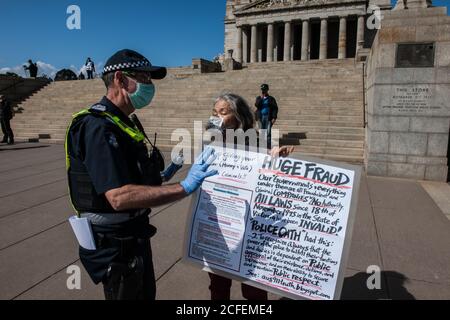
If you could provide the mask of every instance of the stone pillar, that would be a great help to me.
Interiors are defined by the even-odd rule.
[[[274,27],[273,23],[269,23],[271,24],[268,24],[267,35],[267,62],[273,62],[274,60]]]
[[[364,41],[365,23],[365,17],[363,16],[358,16],[357,36],[357,47],[356,45],[357,51],[360,47],[362,49],[364,46]]]
[[[386,176],[419,180],[430,180],[446,182],[448,178],[449,127],[450,119],[450,110],[448,102],[450,98],[450,78],[438,76],[448,74],[449,56],[447,47],[450,40],[448,29],[449,18],[445,7],[437,8],[398,10],[392,13],[385,13],[383,25],[374,41],[366,66],[366,89],[367,105],[365,118],[367,122],[365,148],[365,159],[366,171],[368,175]],[[396,57],[399,49],[398,44],[413,42],[417,36],[419,40],[413,46],[425,48],[419,41],[426,40],[441,50],[442,54],[433,55],[430,51],[422,57],[432,66],[424,68],[419,61],[407,56],[404,58],[409,61],[408,68],[396,67]],[[398,31],[403,25],[413,29],[414,33]]]
[[[301,56],[301,60],[306,61],[304,60],[309,60],[309,39],[310,35],[309,30],[309,20],[305,20],[303,21],[302,30],[302,43]]]
[[[243,59],[242,49],[243,45],[243,38],[242,34],[243,32],[242,27],[237,27],[237,38],[236,57],[236,61],[240,63],[242,63]]]
[[[249,63],[248,62],[248,31],[246,28],[242,28],[242,41],[243,43],[242,48],[243,64]]]
[[[327,53],[328,45],[327,47],[328,41],[328,25],[327,18],[323,18],[321,21],[320,43],[320,50],[319,59],[322,60],[327,59]]]
[[[263,28],[260,26],[257,30],[258,37],[257,38],[257,43],[258,53],[257,62],[261,63],[262,61],[263,63]]]
[[[289,21],[287,22],[285,22],[285,27],[284,46],[284,61],[290,61],[291,59],[291,22]]]
[[[251,55],[250,59],[250,63],[256,63],[257,61],[257,27],[256,25],[252,25],[251,28],[251,49],[250,51]]]
[[[340,20],[339,39],[339,45],[338,58],[341,59],[345,59],[346,57],[346,52],[347,32],[347,21],[346,17],[341,17]]]
[[[295,24],[291,24],[291,37],[290,54],[290,60],[293,61],[294,61],[295,49],[294,31],[295,26],[293,25]]]
[[[273,61],[276,62],[278,61],[279,43],[279,25],[274,25],[274,46]]]

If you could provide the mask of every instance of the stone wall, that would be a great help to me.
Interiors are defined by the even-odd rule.
[[[8,76],[4,75],[0,75],[0,94],[5,95],[9,101],[10,101],[15,105],[19,103],[26,98],[49,83],[49,80],[44,78],[28,79]]]
[[[446,13],[446,8],[438,7],[426,9],[387,11],[381,28],[376,36],[372,50],[369,56],[367,68],[367,118],[365,163],[368,174],[383,176],[443,181],[447,181],[448,163],[447,157],[450,121],[450,18]],[[435,44],[434,63],[432,67],[396,67],[396,57],[399,44]]]
[[[222,70],[220,63],[216,62],[214,62],[199,58],[196,58],[192,60],[192,67],[195,73],[206,73],[221,72]]]

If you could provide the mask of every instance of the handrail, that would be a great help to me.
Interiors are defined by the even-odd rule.
[[[366,64],[364,61],[362,65],[363,67],[362,77],[363,91],[363,125],[365,129],[367,127],[366,114],[366,89],[365,72],[365,68]]]

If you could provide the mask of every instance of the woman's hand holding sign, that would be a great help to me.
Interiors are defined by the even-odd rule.
[[[296,150],[294,146],[284,146],[282,147],[275,147],[270,151],[270,155],[274,158],[281,157],[287,157]]]

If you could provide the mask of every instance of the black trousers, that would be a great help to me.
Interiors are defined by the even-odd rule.
[[[102,281],[106,300],[140,300],[151,301],[155,300],[156,294],[156,283],[152,258],[151,244],[149,240],[141,240],[141,242],[136,244],[131,251],[135,254],[131,255],[119,256],[109,265],[110,269]]]
[[[87,74],[88,79],[93,79],[93,71],[89,71],[88,69]]]
[[[14,135],[12,130],[10,126],[10,121],[11,120],[2,118],[1,121],[1,127],[3,134],[3,141],[8,142],[13,142],[14,140]]]
[[[155,300],[156,294],[156,284],[152,257],[152,253],[150,239],[156,231],[154,227],[149,224],[149,218],[147,216],[137,218],[130,222],[118,225],[98,226],[92,225],[97,250],[86,250],[80,246],[80,260],[95,284],[103,283],[105,298],[108,300]]]

